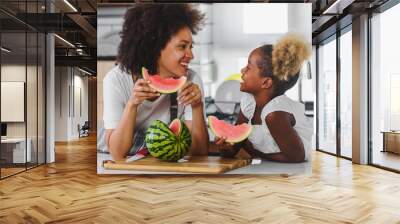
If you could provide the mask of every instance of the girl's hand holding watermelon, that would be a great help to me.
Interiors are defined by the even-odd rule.
[[[183,86],[181,90],[178,93],[178,103],[179,103],[185,106],[189,105],[193,108],[197,107],[197,106],[201,105],[202,101],[202,94],[200,89],[198,85],[193,83],[194,82],[187,81]]]
[[[148,85],[150,81],[148,81],[143,79],[139,79],[135,82],[134,86],[130,100],[129,100],[132,105],[136,107],[141,104],[144,100],[155,98],[161,95],[159,93]]]
[[[235,147],[235,145],[230,143],[226,142],[226,137],[220,137],[216,136],[214,141],[216,146],[217,146],[218,151],[220,152],[222,157],[226,157],[231,158],[235,157],[235,155],[239,152],[240,148],[241,147]]]

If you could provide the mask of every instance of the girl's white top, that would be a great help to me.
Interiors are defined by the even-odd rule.
[[[301,139],[303,143],[305,152],[305,160],[309,160],[311,151],[311,145],[313,130],[312,121],[305,116],[305,111],[304,104],[294,101],[285,95],[281,95],[276,97],[266,104],[262,110],[261,115],[262,125],[252,125],[252,131],[248,139],[252,144],[255,149],[264,153],[277,153],[281,151],[279,147],[270,133],[265,121],[268,114],[277,111],[281,111],[289,113],[293,115],[295,120],[294,128]],[[244,116],[247,118],[250,125],[256,108],[256,103],[253,95],[245,93],[241,101],[241,110]]]

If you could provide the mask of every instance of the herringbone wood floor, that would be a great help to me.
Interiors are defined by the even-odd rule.
[[[382,223],[400,223],[400,175],[368,166],[353,165],[350,161],[340,159],[321,153],[314,153],[313,172],[312,176],[259,176],[255,175],[219,176],[178,175],[168,176],[97,176],[96,171],[96,148],[94,137],[66,144],[56,144],[56,163],[40,167],[4,180],[0,182],[0,223],[173,223]]]

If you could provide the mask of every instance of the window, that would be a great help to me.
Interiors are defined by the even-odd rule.
[[[349,31],[341,35],[340,40],[340,148],[341,156],[344,156],[350,158],[352,157],[352,33],[350,29]]]
[[[45,49],[45,34],[7,14],[3,10],[0,14],[0,75],[2,99],[8,99],[1,102],[0,109],[2,115],[1,124],[6,126],[7,130],[2,134],[2,138],[0,146],[0,178],[4,178],[11,175],[18,173],[45,163],[45,60],[46,56]],[[11,9],[19,8],[21,17],[24,13],[44,13],[43,8],[45,1],[40,1],[9,1],[0,3],[1,7],[7,6]],[[11,110],[12,105],[15,110]]]
[[[336,81],[336,40],[334,39],[324,44],[319,46],[318,51],[318,66],[319,64],[318,73],[318,117],[318,149],[328,152],[332,153],[336,153],[336,94]]]
[[[400,33],[396,29],[400,20],[400,5],[397,5],[379,14],[375,14],[371,20],[372,37],[371,72],[371,103],[370,120],[371,118],[372,156],[371,154],[373,164],[382,166],[397,170],[400,170],[400,106],[399,100],[400,90],[400,64],[398,58],[398,52],[400,52],[400,46],[398,41],[400,38]]]

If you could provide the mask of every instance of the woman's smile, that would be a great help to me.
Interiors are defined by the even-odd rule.
[[[180,63],[181,67],[184,67],[182,68],[186,71],[184,72],[187,73],[189,64],[190,61],[185,62],[187,61],[183,62]]]
[[[188,27],[182,27],[176,34],[172,36],[171,40],[168,42],[166,47],[161,51],[161,55],[159,61],[159,66],[160,74],[166,77],[171,77],[178,78],[182,76],[187,75],[188,70],[190,61],[194,58],[192,51],[192,47],[193,43],[192,38],[192,33]]]

